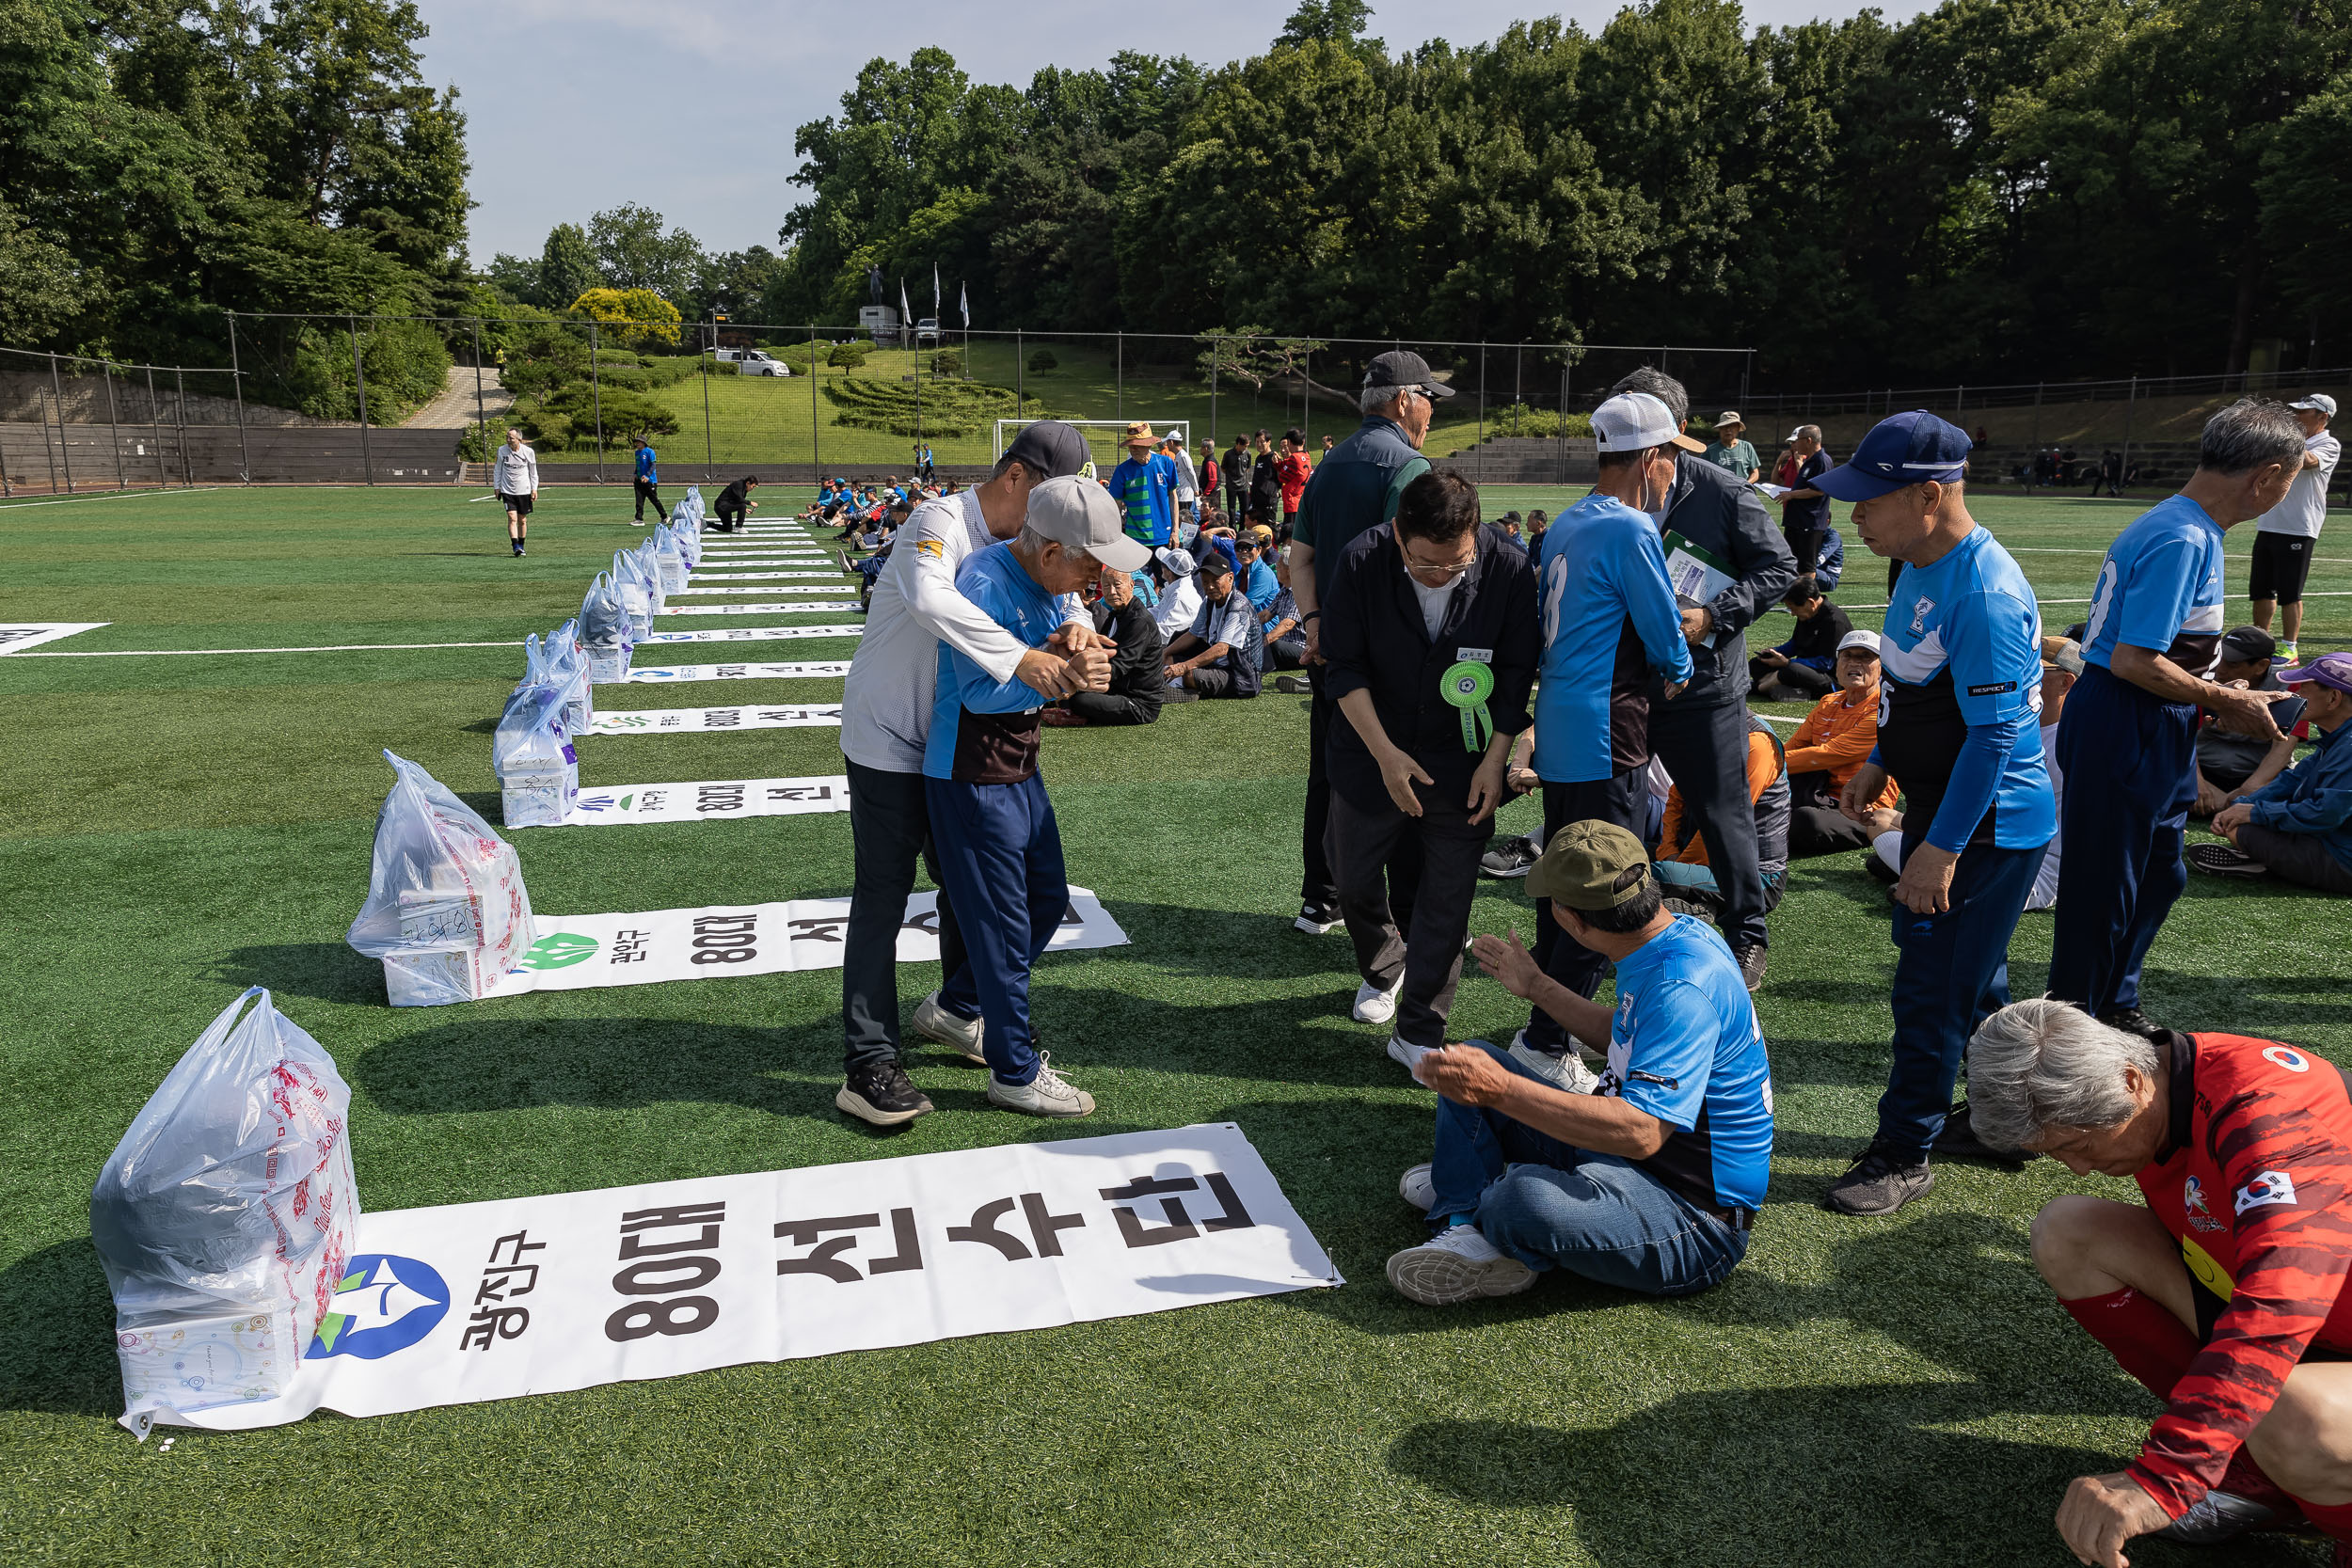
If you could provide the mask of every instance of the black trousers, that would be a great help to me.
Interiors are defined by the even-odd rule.
[[[1836,806],[1839,791],[1827,771],[1815,770],[1789,776],[1792,802],[1788,852],[1791,860],[1834,854],[1842,850],[1870,848],[1874,840],[1871,830],[1844,816]]]
[[[1281,671],[1294,671],[1305,668],[1305,640],[1303,634],[1295,630],[1282,638],[1266,642],[1267,668]]]
[[[1795,559],[1797,576],[1801,578],[1815,573],[1818,563],[1818,555],[1825,531],[1820,525],[1790,523],[1784,526],[1784,535]]]
[[[1154,722],[1160,712],[1160,703],[1146,703],[1135,697],[1081,690],[1064,700],[1064,705],[1073,714],[1084,719],[1091,725],[1137,725]]]
[[[1748,666],[1752,680],[1761,683],[1777,679],[1782,685],[1818,696],[1826,695],[1836,684],[1831,675],[1791,659],[1788,664],[1776,667],[1764,664],[1760,659],[1751,658]]]
[[[731,507],[723,499],[717,504],[713,514],[716,529],[725,531],[735,531],[746,517],[746,510],[739,504]]]
[[[900,1041],[896,945],[919,856],[934,883],[939,885],[937,926],[943,981],[966,966],[966,951],[945,888],[930,833],[923,774],[872,769],[844,757],[850,789],[854,873],[850,912],[843,940],[842,1010],[847,1068],[897,1059]]]
[[[1643,768],[1637,768],[1594,782],[1543,783],[1543,842],[1548,845],[1554,832],[1583,819],[1608,821],[1641,835],[1645,808]],[[1548,977],[1590,1000],[1608,964],[1605,957],[1579,943],[1559,926],[1549,898],[1536,898],[1533,957]],[[1532,1007],[1525,1032],[1530,1045],[1556,1055],[1567,1051],[1570,1041],[1565,1027],[1539,1007]],[[1607,1040],[1585,1041],[1596,1050],[1606,1050]]]
[[[1734,949],[1766,942],[1766,899],[1760,873],[1758,843],[1745,769],[1749,734],[1744,705],[1721,701],[1690,706],[1678,701],[1651,704],[1648,735],[1651,751],[1661,760],[1685,803],[1686,818],[1696,818],[1724,902],[1720,927]]]
[[[643,479],[634,480],[635,520],[643,522],[644,506],[650,501],[655,511],[657,522],[663,520],[666,515],[655,483]]]
[[[1458,984],[1481,858],[1493,833],[1492,818],[1471,825],[1466,805],[1443,792],[1422,790],[1423,815],[1412,818],[1385,800],[1377,809],[1362,809],[1336,792],[1329,801],[1329,851],[1343,913],[1364,983],[1384,990],[1403,979],[1393,1034],[1412,1045],[1431,1049],[1444,1044],[1445,1022]],[[1389,866],[1408,846],[1419,868],[1411,905],[1402,912],[1391,907]]]
[[[1307,667],[1312,695],[1310,702],[1310,755],[1302,838],[1301,908],[1328,920],[1338,911],[1338,892],[1327,847],[1330,798],[1327,748],[1334,722],[1345,722],[1334,701],[1324,694],[1325,666],[1319,663]],[[1418,841],[1401,841],[1389,865],[1389,903],[1399,928],[1408,928],[1420,863]]]

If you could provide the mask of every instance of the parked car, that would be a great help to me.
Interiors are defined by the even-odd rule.
[[[922,318],[915,325],[915,337],[918,345],[927,341],[937,344],[941,338],[940,326],[937,318]]]
[[[788,366],[761,350],[721,348],[714,351],[717,361],[737,364],[739,375],[788,377],[792,373]]]

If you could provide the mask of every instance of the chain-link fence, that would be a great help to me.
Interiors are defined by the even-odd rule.
[[[430,483],[472,480],[510,426],[533,445],[544,483],[629,483],[638,440],[654,445],[663,479],[706,482],[756,473],[771,482],[910,474],[924,465],[947,477],[977,477],[992,464],[1012,421],[1050,417],[1084,421],[1101,469],[1118,462],[1127,421],[1183,428],[1195,447],[1225,453],[1236,437],[1295,436],[1313,453],[1359,426],[1358,388],[1371,358],[1393,348],[1419,352],[1457,395],[1439,402],[1425,450],[1486,483],[1569,483],[1592,474],[1587,413],[1619,376],[1642,364],[1662,368],[1687,384],[1701,421],[1744,391],[1749,355],[1737,349],[1345,339],[1277,335],[992,331],[901,324],[893,313],[861,326],[481,318],[229,316],[224,367],[156,367],[0,350],[0,481],[15,491],[230,483]]]

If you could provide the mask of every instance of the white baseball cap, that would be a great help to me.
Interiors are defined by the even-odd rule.
[[[2314,393],[2288,404],[2289,408],[2322,412],[2332,419],[2338,411],[2336,402],[2331,396],[2322,393]]]
[[[1850,630],[1840,641],[1836,651],[1840,654],[1850,648],[1861,648],[1878,657],[1882,652],[1879,633],[1866,629]]]
[[[1703,444],[1679,433],[1670,409],[1659,399],[1644,392],[1626,392],[1607,398],[1592,414],[1591,422],[1599,452],[1636,451],[1668,445],[1694,452],[1704,451]]]
[[[1120,509],[1105,488],[1073,475],[1049,479],[1035,486],[1028,495],[1025,523],[1041,536],[1072,549],[1085,552],[1103,565],[1128,572],[1138,571],[1152,560],[1151,548],[1123,532]]]

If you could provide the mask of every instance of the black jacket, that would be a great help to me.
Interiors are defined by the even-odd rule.
[[[1428,635],[1418,598],[1406,578],[1392,524],[1384,524],[1357,535],[1342,551],[1328,596],[1322,602],[1321,648],[1327,663],[1325,692],[1334,703],[1352,691],[1368,689],[1388,738],[1414,757],[1435,783],[1419,788],[1464,801],[1482,752],[1465,747],[1460,711],[1440,694],[1441,675],[1470,650],[1482,651],[1495,681],[1487,707],[1496,733],[1517,736],[1533,722],[1527,705],[1541,656],[1535,573],[1524,551],[1500,529],[1483,524],[1478,531],[1478,558],[1452,596],[1437,638]],[[1327,759],[1331,786],[1361,810],[1393,809],[1376,763],[1343,713],[1330,726]]]
[[[1131,597],[1125,606],[1115,608],[1104,600],[1092,606],[1092,618],[1096,632],[1115,642],[1107,690],[1110,695],[1132,698],[1156,707],[1163,702],[1167,678],[1163,669],[1165,640],[1152,613],[1137,599]]]
[[[1792,636],[1785,645],[1786,656],[1791,658],[1822,658],[1834,660],[1839,641],[1852,629],[1851,619],[1840,607],[1824,600],[1811,618],[1797,621]]]
[[[1676,480],[1669,496],[1664,532],[1681,537],[1727,565],[1734,583],[1707,604],[1714,619],[1712,657],[1706,647],[1692,647],[1694,673],[1690,687],[1674,701],[1677,709],[1743,702],[1749,684],[1743,631],[1783,595],[1795,578],[1795,559],[1756,492],[1702,456],[1678,453]],[[1648,693],[1654,705],[1662,701],[1663,676],[1652,674]]]

